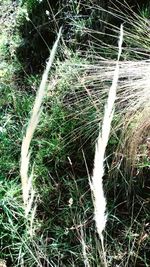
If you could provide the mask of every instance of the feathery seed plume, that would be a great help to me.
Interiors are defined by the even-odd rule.
[[[107,266],[106,258],[105,253],[103,241],[103,233],[102,233],[105,227],[106,223],[106,200],[104,195],[103,186],[103,180],[102,180],[104,173],[104,160],[106,147],[109,139],[110,129],[114,111],[114,104],[116,97],[116,92],[119,74],[119,61],[122,49],[123,35],[123,25],[121,25],[120,30],[120,34],[118,48],[119,46],[118,57],[111,87],[110,88],[107,103],[105,107],[104,118],[103,117],[102,129],[99,133],[98,139],[96,145],[95,152],[94,165],[93,174],[90,180],[90,185],[92,193],[93,198],[94,210],[94,215],[97,231],[101,241],[102,248],[104,260],[104,265]]]
[[[31,117],[27,128],[25,137],[23,139],[21,149],[21,159],[20,170],[22,187],[23,195],[23,200],[25,207],[25,211],[26,215],[30,212],[34,197],[34,191],[32,185],[33,172],[33,168],[32,166],[32,171],[30,176],[28,176],[28,172],[30,159],[30,153],[29,149],[31,141],[39,120],[42,108],[42,103],[45,92],[47,80],[48,80],[48,75],[52,65],[56,52],[56,51],[61,34],[61,28],[60,28],[57,39],[56,40],[51,51],[51,53],[47,63],[46,68],[43,74],[42,78],[41,83],[37,92],[36,98],[34,104]]]

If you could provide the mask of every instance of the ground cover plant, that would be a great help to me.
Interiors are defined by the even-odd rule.
[[[150,150],[149,140],[150,134],[150,103],[149,72],[150,68],[149,55],[149,9],[146,5],[136,14],[127,3],[111,4],[107,10],[92,2],[81,5],[80,1],[69,2],[69,10],[73,10],[69,22],[73,47],[63,31],[58,46],[54,63],[48,80],[39,121],[32,139],[30,156],[29,173],[33,173],[32,182],[35,199],[25,215],[20,173],[21,144],[25,134],[42,74],[41,70],[45,68],[46,63],[40,64],[42,57],[44,62],[43,49],[39,54],[39,59],[34,58],[34,49],[32,65],[28,59],[26,66],[18,56],[19,46],[26,47],[27,43],[22,43],[23,39],[18,30],[18,26],[23,27],[23,20],[27,20],[29,29],[34,24],[38,17],[32,20],[25,8],[28,2],[30,11],[37,1],[29,1],[20,2],[20,6],[11,6],[9,1],[2,1],[2,8],[10,10],[12,17],[8,16],[10,21],[3,14],[1,41],[0,45],[2,60],[0,67],[1,82],[0,117],[0,221],[1,228],[0,235],[0,265],[5,266],[129,266],[150,266],[149,249],[149,219],[150,215],[149,204],[150,162],[149,164]],[[123,22],[123,38],[122,51],[119,63],[119,77],[110,137],[105,154],[104,192],[107,203],[107,222],[104,233],[104,249],[102,250],[101,243],[96,230],[94,219],[94,209],[90,189],[89,179],[92,175],[96,140],[102,128],[105,106],[114,75],[118,53],[118,41],[120,29],[120,22]],[[103,14],[102,18],[98,18],[98,25],[102,23],[105,30],[94,29],[94,22],[86,21],[87,16],[81,16],[81,10],[87,10],[87,14],[91,13],[91,19],[95,18],[96,14]],[[39,62],[33,71],[32,66],[33,62]],[[50,6],[46,6],[46,10],[51,11]],[[42,34],[38,28],[37,35]],[[46,55],[51,52],[47,49]]]

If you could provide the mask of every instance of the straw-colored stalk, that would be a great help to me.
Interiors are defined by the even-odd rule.
[[[102,129],[99,133],[98,139],[96,145],[95,152],[94,165],[93,174],[90,180],[90,187],[92,192],[94,208],[94,217],[98,234],[100,238],[102,247],[103,255],[104,265],[107,266],[106,258],[103,239],[103,230],[105,229],[106,221],[106,200],[104,195],[103,186],[104,165],[105,153],[106,148],[109,138],[110,131],[111,127],[111,124],[114,112],[114,104],[116,97],[116,92],[119,74],[119,61],[122,49],[123,35],[123,26],[122,24],[120,28],[119,47],[118,57],[117,61],[113,79],[112,84],[109,91],[107,103],[105,107],[104,118],[103,117]]]
[[[87,245],[86,245],[84,233],[82,223],[81,225],[80,232],[81,240],[82,252],[84,263],[84,267],[90,267],[90,264],[88,259],[87,250]]]
[[[33,137],[33,135],[38,124],[42,108],[42,103],[45,93],[49,72],[51,68],[56,52],[58,44],[61,34],[61,28],[58,34],[58,36],[54,44],[44,72],[42,78],[41,83],[38,89],[36,97],[29,122],[26,132],[25,136],[23,139],[21,149],[21,162],[20,169],[22,188],[23,196],[23,200],[25,208],[25,213],[27,216],[31,209],[33,203],[35,192],[34,192],[32,183],[33,179],[33,168],[32,166],[32,171],[30,175],[28,175],[29,166],[30,160],[30,152],[29,150],[31,141]]]

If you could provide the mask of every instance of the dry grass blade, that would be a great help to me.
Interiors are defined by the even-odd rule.
[[[84,261],[84,266],[86,267],[90,267],[90,263],[89,263],[87,251],[87,246],[85,240],[83,228],[82,224],[81,223],[81,228],[80,232],[81,238],[82,252],[83,257]]]
[[[25,137],[23,138],[21,150],[21,161],[20,170],[22,187],[23,195],[23,200],[25,207],[25,209],[29,212],[30,209],[32,204],[29,200],[29,196],[31,193],[32,201],[33,203],[34,193],[32,186],[33,168],[30,177],[28,175],[29,164],[30,158],[30,154],[29,149],[32,138],[38,123],[40,116],[43,98],[45,93],[46,85],[48,79],[48,75],[52,65],[58,44],[61,34],[61,28],[60,30],[57,39],[55,42],[53,47],[48,61],[44,72],[42,78],[41,83],[38,90],[33,108],[31,117],[27,128]]]
[[[104,265],[107,266],[106,258],[105,253],[103,241],[103,235],[102,233],[105,227],[106,221],[106,200],[104,195],[103,186],[103,180],[102,180],[104,173],[104,160],[105,152],[109,137],[111,125],[112,120],[114,111],[114,104],[116,97],[116,92],[119,74],[119,61],[121,53],[122,48],[123,36],[123,27],[121,24],[120,32],[119,47],[118,58],[111,87],[110,88],[107,103],[105,107],[105,111],[103,121],[102,127],[102,131],[99,132],[99,136],[96,145],[94,163],[93,175],[91,179],[90,180],[90,185],[93,197],[94,210],[96,226],[97,230],[98,233],[101,241],[104,261]]]

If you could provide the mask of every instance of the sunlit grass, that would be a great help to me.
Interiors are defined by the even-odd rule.
[[[37,210],[34,222],[32,216],[25,218],[21,189],[19,169],[21,144],[30,115],[39,78],[25,74],[27,86],[18,87],[24,80],[18,81],[13,73],[18,71],[21,66],[15,65],[17,61],[9,57],[9,65],[6,56],[6,46],[2,44],[3,59],[5,68],[1,68],[1,79],[2,83],[0,97],[0,197],[0,222],[1,226],[0,241],[1,248],[0,259],[6,260],[7,266],[101,266],[101,246],[95,228],[93,217],[93,208],[88,180],[88,175],[92,175],[95,142],[99,132],[99,124],[102,120],[104,112],[104,107],[113,76],[116,60],[119,28],[104,21],[107,29],[113,29],[110,38],[114,42],[106,45],[102,37],[109,35],[108,31],[100,33],[85,29],[85,25],[77,22],[75,26],[80,26],[92,39],[89,46],[85,45],[85,50],[74,52],[61,45],[61,51],[64,51],[64,60],[57,59],[50,80],[47,93],[44,99],[40,122],[37,127],[32,143],[31,162],[35,162],[33,184],[36,189],[36,200]],[[104,236],[106,253],[108,266],[149,266],[149,148],[148,144],[149,126],[149,41],[147,33],[148,29],[147,22],[135,14],[124,17],[122,11],[111,10],[112,16],[121,18],[125,21],[124,26],[125,31],[118,86],[116,108],[112,124],[111,135],[106,152],[105,164],[104,189],[107,200],[108,219]]]

